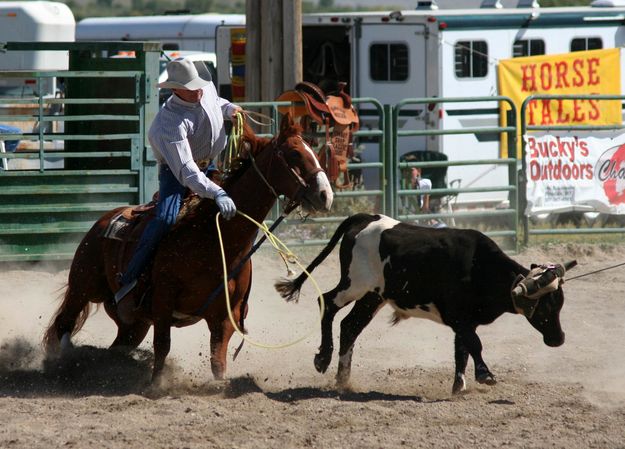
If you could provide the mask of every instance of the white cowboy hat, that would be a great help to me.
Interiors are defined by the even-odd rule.
[[[194,63],[186,59],[177,59],[168,63],[167,68],[168,77],[166,81],[158,84],[159,88],[194,90],[200,89],[209,84],[209,82],[200,77]]]

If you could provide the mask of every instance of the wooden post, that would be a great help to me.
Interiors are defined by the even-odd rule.
[[[301,0],[246,0],[246,101],[272,101],[283,91],[294,87],[296,83],[302,80],[302,53]]]
[[[301,0],[294,0],[283,2],[283,37],[282,42],[284,63],[283,66],[283,83],[281,92],[288,89],[293,89],[295,85],[303,80],[302,45],[302,17]]]
[[[260,22],[261,0],[246,0],[246,43],[245,76],[245,85],[246,101],[260,101],[261,97],[260,58],[261,50],[260,41]]]

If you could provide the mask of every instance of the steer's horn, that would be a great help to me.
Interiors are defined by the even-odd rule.
[[[565,262],[564,265],[564,269],[567,271],[576,266],[577,266],[577,262],[576,260],[572,260],[568,262]]]
[[[524,287],[521,283],[521,281],[525,278],[524,276],[519,274],[515,280],[513,284],[513,289],[511,290],[511,294],[513,298],[523,295],[525,291]]]

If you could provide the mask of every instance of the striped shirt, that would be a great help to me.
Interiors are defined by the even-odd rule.
[[[218,96],[212,81],[203,90],[203,95],[199,103],[189,103],[172,94],[157,114],[148,132],[148,138],[156,159],[161,164],[166,164],[180,183],[202,197],[214,198],[221,188],[210,180],[206,176],[198,167],[197,162],[202,160],[213,159],[225,148],[226,140],[224,125],[224,118],[230,118],[236,107],[228,101]]]

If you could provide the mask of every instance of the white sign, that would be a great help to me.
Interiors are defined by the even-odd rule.
[[[625,214],[625,134],[615,135],[607,137],[595,137],[574,135],[570,133],[534,135],[524,135],[526,146],[525,156],[527,180],[527,202],[526,216],[549,212],[582,211],[595,211],[610,214]]]

